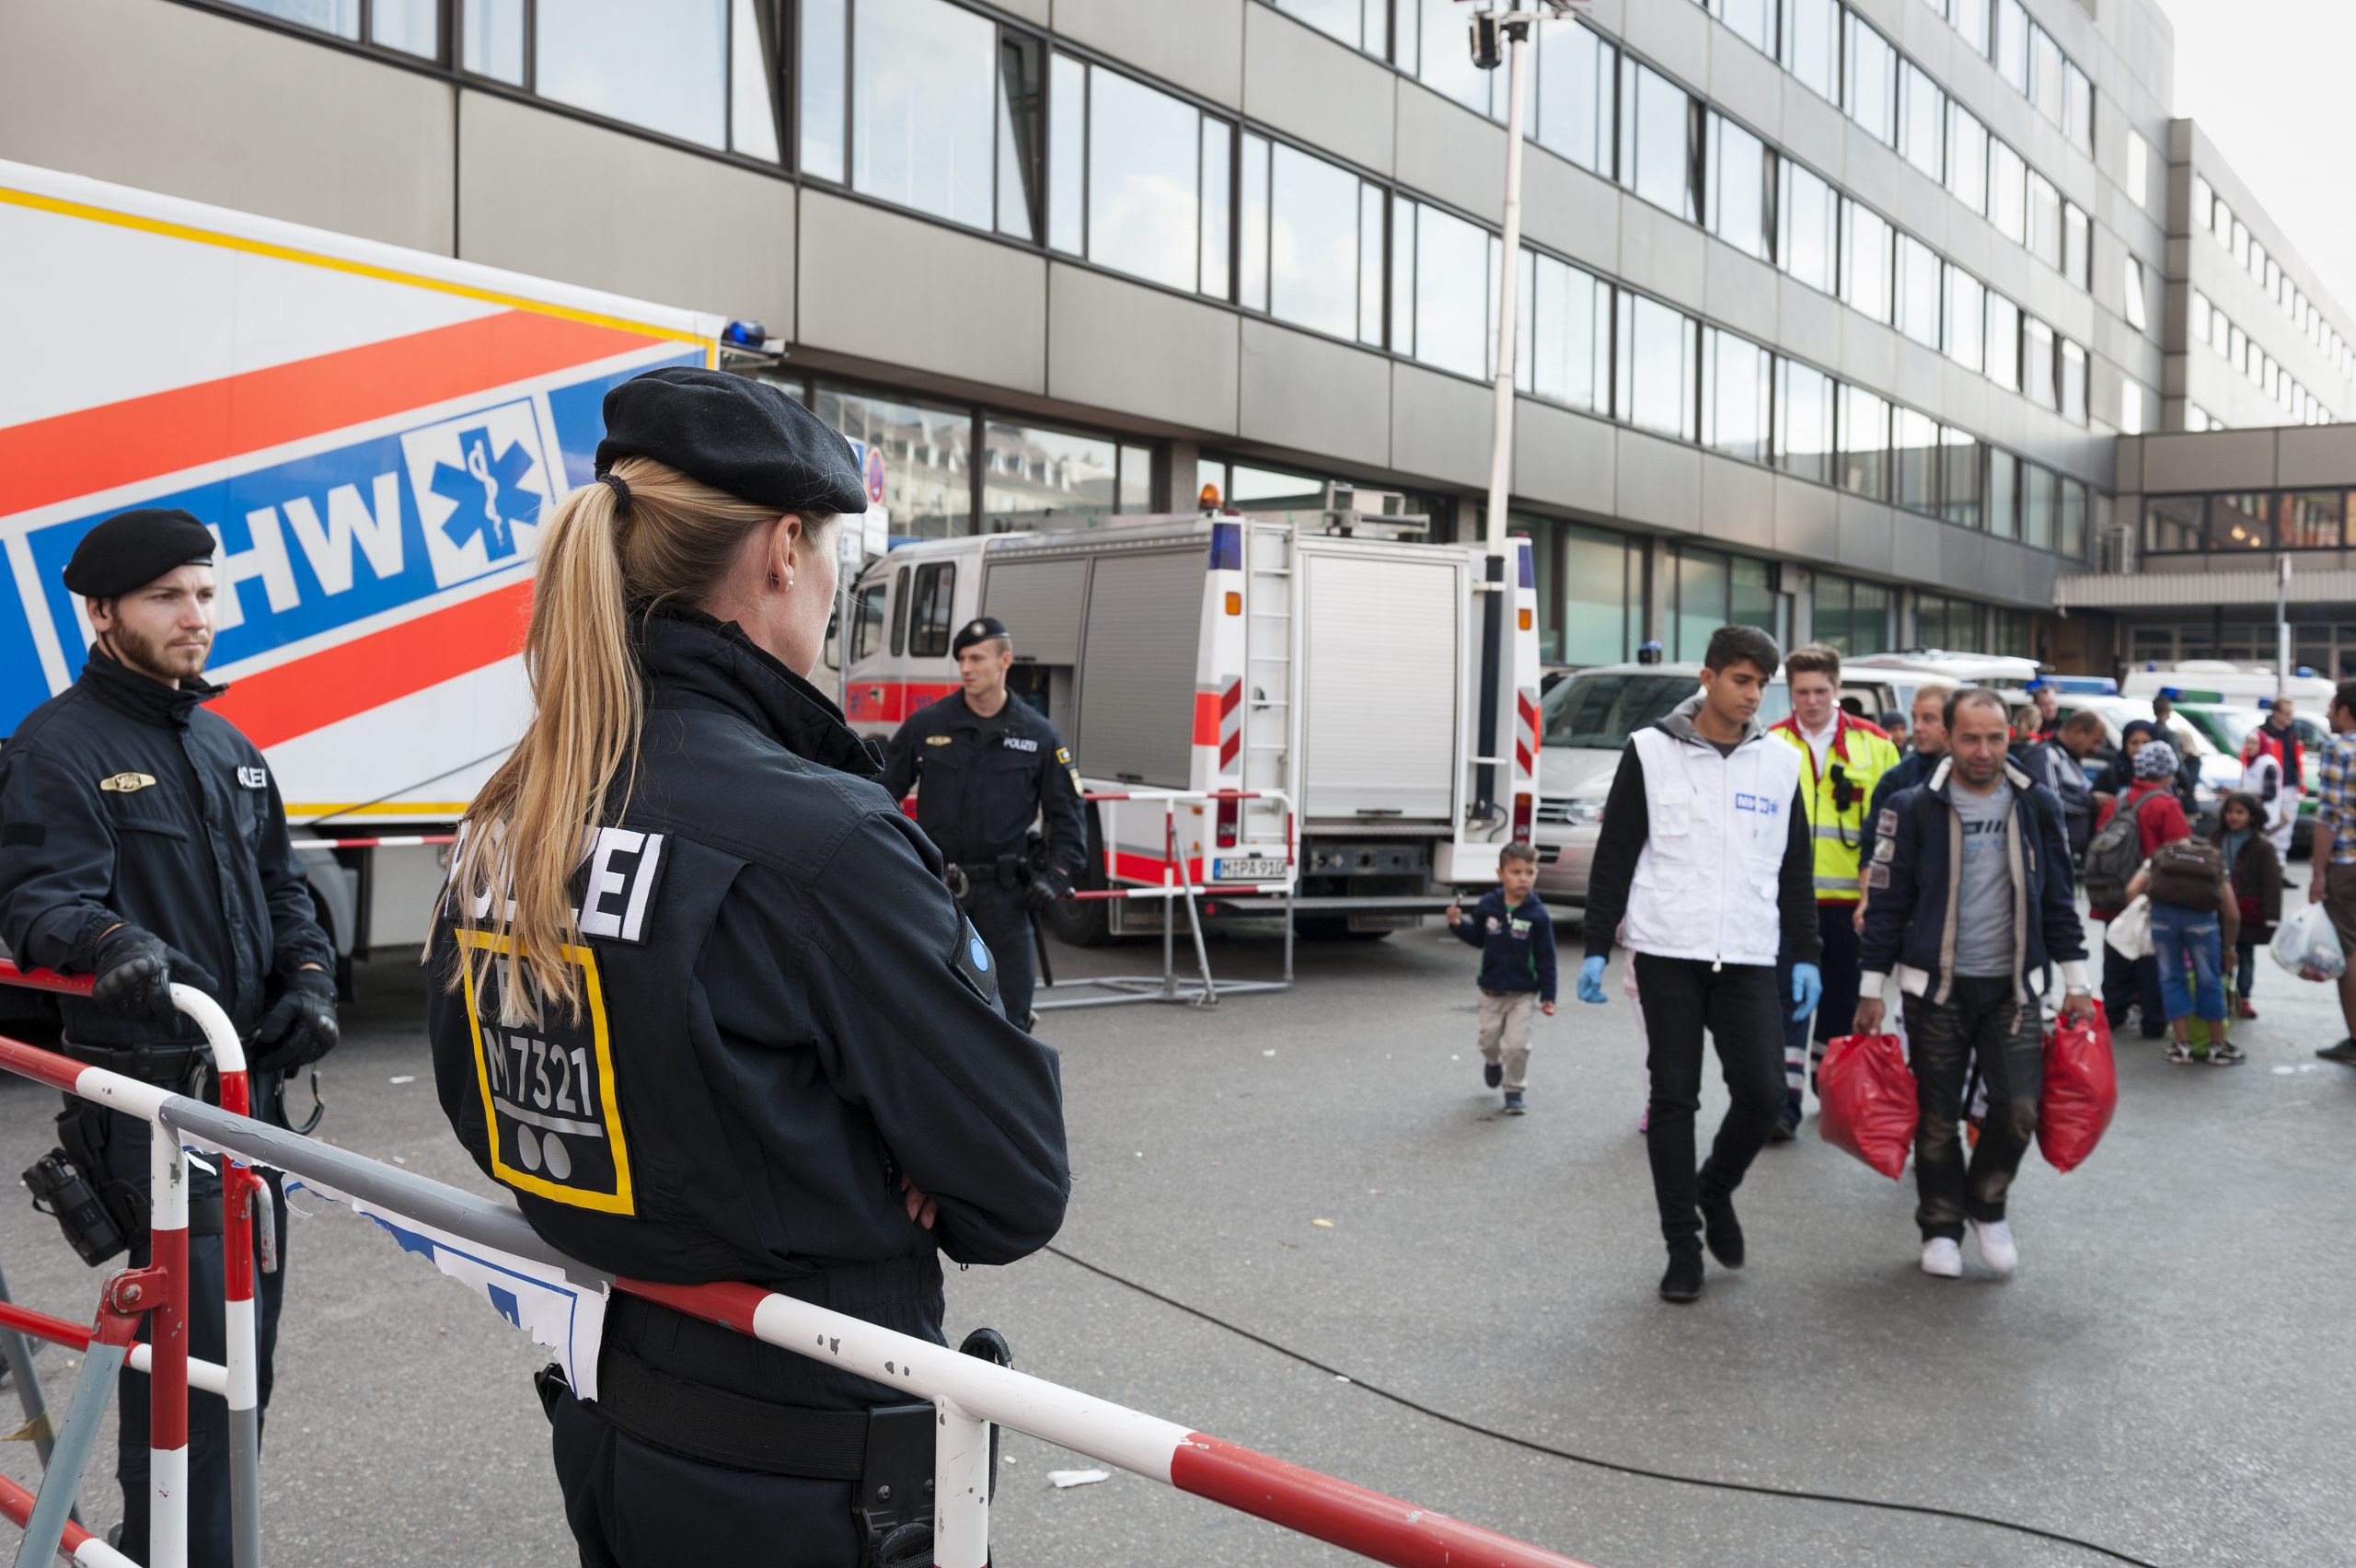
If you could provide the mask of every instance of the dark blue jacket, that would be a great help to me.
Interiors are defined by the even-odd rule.
[[[1872,865],[1881,812],[1900,793],[1926,782],[1945,759],[1945,753],[1933,757],[1910,747],[1897,766],[1879,777],[1869,801],[1861,839],[1859,863],[1861,867]]]
[[[1484,990],[1507,993],[1536,991],[1543,1003],[1555,1001],[1557,979],[1555,942],[1550,916],[1534,891],[1523,905],[1508,910],[1502,891],[1493,890],[1484,895],[1453,931],[1463,941],[1483,951],[1478,985]]]
[[[1930,1000],[1946,1000],[1949,964],[1957,939],[1961,823],[1950,803],[1949,768],[1942,764],[1925,784],[1900,792],[1877,813],[1877,843],[1867,870],[1867,898],[1860,953],[1862,971],[1887,974],[1901,963],[1928,974]],[[2012,844],[2024,894],[2016,906],[2027,913],[2015,935],[2016,981],[2024,989],[2041,989],[2048,964],[2085,960],[2085,934],[2075,908],[2073,870],[2059,799],[2008,761],[2005,773],[2015,790]]]

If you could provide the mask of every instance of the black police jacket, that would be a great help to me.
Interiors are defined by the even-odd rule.
[[[203,966],[222,988],[216,997],[242,1035],[257,1025],[278,981],[308,963],[331,967],[335,960],[288,835],[281,796],[259,750],[235,727],[201,706],[225,689],[195,680],[167,687],[94,651],[75,684],[31,711],[0,752],[0,939],[20,963],[89,974],[98,937],[119,922],[145,928]],[[202,1035],[185,1018],[172,1027],[109,1014],[85,999],[62,999],[66,1038],[95,1046],[200,1043]]]
[[[575,889],[583,1001],[579,1018],[549,1002],[536,1025],[508,1020],[492,971],[484,995],[461,975],[455,894],[445,898],[433,941],[430,1032],[441,1103],[460,1140],[483,1170],[510,1188],[535,1230],[564,1252],[606,1271],[675,1284],[740,1280],[787,1290],[837,1266],[932,1262],[935,1247],[960,1262],[1007,1263],[1047,1242],[1063,1218],[1069,1183],[1057,1055],[1002,1017],[990,954],[944,889],[939,856],[866,774],[872,758],[830,702],[731,626],[676,609],[653,613],[640,629],[645,712],[635,778],[588,847]],[[939,1204],[937,1230],[910,1221],[899,1189],[903,1174]],[[499,946],[495,924],[475,940]]]
[[[1045,821],[1049,867],[1077,879],[1087,861],[1086,834],[1078,771],[1054,725],[1028,703],[1010,694],[998,714],[986,720],[974,712],[961,692],[953,692],[910,715],[891,739],[881,782],[895,801],[918,788],[918,821],[948,860],[973,865],[1023,852],[1034,820]]]

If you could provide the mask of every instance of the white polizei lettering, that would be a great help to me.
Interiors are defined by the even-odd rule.
[[[638,940],[653,883],[664,836],[660,834],[648,834],[635,872],[630,899],[623,921],[621,934],[623,940],[634,942]]]
[[[355,484],[336,485],[327,494],[327,518],[323,525],[310,497],[297,497],[284,503],[285,517],[323,590],[331,595],[348,591],[354,582],[353,554],[355,543],[378,580],[397,576],[402,569],[403,554],[398,475],[389,472],[374,477],[374,512]]]
[[[615,938],[622,935],[623,914],[602,907],[608,895],[621,894],[629,887],[633,872],[615,871],[611,861],[618,851],[626,857],[637,857],[647,836],[635,831],[612,827],[601,827],[595,834],[589,857],[589,871],[577,924],[583,936]]]
[[[216,543],[215,631],[225,632],[242,625],[243,616],[239,584],[258,577],[263,583],[271,613],[283,613],[298,604],[299,594],[274,507],[261,507],[247,513],[246,520],[251,542],[248,550],[230,552],[217,525],[210,525]]]

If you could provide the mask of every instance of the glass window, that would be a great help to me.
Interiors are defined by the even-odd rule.
[[[2018,537],[2018,475],[2019,460],[2011,453],[1991,446],[1988,450],[1986,512],[1988,530],[1994,536],[2010,539]]]
[[[1231,297],[1230,278],[1231,211],[1230,190],[1234,130],[1224,121],[1205,115],[1202,119],[1201,188],[1202,231],[1200,292],[1221,301]]]
[[[1770,406],[1772,388],[1772,356],[1762,347],[1735,335],[1713,328],[1703,334],[1703,443],[1716,451],[1749,461],[1763,463],[1769,461]]]
[[[1882,398],[1857,386],[1843,384],[1840,389],[1840,485],[1848,490],[1879,499],[1888,499],[1889,406]]]
[[[1614,93],[1617,52],[1588,29],[1573,23],[1558,23],[1534,30],[1539,46],[1535,66],[1534,134],[1540,144],[1592,172],[1611,179]]]
[[[1691,98],[1667,78],[1633,61],[1623,61],[1621,106],[1623,182],[1645,200],[1692,221],[1696,217],[1691,137]]]
[[[1927,594],[1917,594],[1915,646],[1960,652],[1978,652],[1981,644],[1980,606],[1970,602]]]
[[[2124,258],[2122,284],[2125,317],[2131,326],[2141,331],[2149,331],[2149,316],[2142,262],[2131,254]],[[2196,293],[2194,298],[2192,334],[2196,340],[2205,340],[2207,329],[2207,301]]]
[[[2028,36],[2030,24],[2020,0],[1996,0],[1994,63],[2001,76],[2025,96],[2029,90]]]
[[[2030,97],[2038,110],[2049,121],[2057,125],[2063,124],[2065,110],[2062,53],[2051,36],[2032,21],[2029,29],[2030,78]]]
[[[1998,385],[2016,392],[2021,386],[2021,354],[2020,313],[2015,304],[1992,290],[1986,293],[1987,327],[1985,372]]]
[[[1773,57],[1775,52],[1775,0],[1712,0],[1712,8],[1725,25],[1757,49]]]
[[[1543,566],[1555,552],[1547,548],[1549,534],[1559,543],[1561,615],[1552,627],[1546,625],[1548,614],[1556,598],[1541,589],[1542,657],[1548,662],[1584,664],[1621,662],[1630,655],[1632,612],[1640,611],[1642,557],[1623,536],[1577,525],[1549,523],[1540,525],[1535,553]]]
[[[862,192],[978,229],[994,226],[996,179],[997,29],[987,19],[943,0],[859,0],[853,17],[852,188]]]
[[[1979,55],[1987,57],[1990,48],[1990,0],[1953,0],[1950,9],[1951,23]]]
[[[884,499],[895,533],[933,538],[973,533],[970,463],[973,421],[968,409],[902,402],[820,386],[814,409],[831,428],[883,455],[885,472]]]
[[[1730,581],[1729,558],[1718,552],[1679,546],[1676,552],[1674,583],[1674,658],[1682,661],[1701,658],[1713,633],[1729,622]]]
[[[2287,549],[2338,548],[2343,545],[2347,491],[2292,492],[2281,497],[2281,547]]]
[[[1972,371],[1983,369],[1986,333],[1985,306],[1986,291],[1981,282],[1951,264],[1946,268],[1946,306],[1944,329],[1946,352],[1954,362]]]
[[[1084,252],[1086,131],[1089,66],[1076,58],[1057,53],[1050,64],[1048,239],[1053,248],[1077,255]],[[842,0],[815,0],[818,5],[838,5]],[[808,133],[805,110],[805,157]]]
[[[1846,48],[1845,107],[1851,118],[1864,130],[1885,144],[1896,144],[1895,104],[1896,54],[1886,40],[1852,12],[1844,15]]]
[[[2150,148],[2139,133],[2131,129],[2125,133],[2124,190],[2139,208],[2148,206]],[[2196,179],[2192,221],[2197,227],[2206,228],[2208,216],[2202,206],[2200,199],[2207,190],[2206,182]]]
[[[1776,609],[1772,569],[1766,561],[1738,556],[1730,559],[1728,623],[1749,626],[1773,633],[1776,625]]]
[[[949,653],[950,631],[953,616],[956,562],[926,563],[917,568],[911,621],[910,654],[920,657],[941,656]]]
[[[524,84],[524,0],[468,0],[461,26],[460,63],[465,70],[519,86]],[[832,76],[837,143],[841,120],[842,70],[838,47]]]
[[[1941,265],[1937,253],[1910,235],[1898,235],[1898,306],[1896,325],[1909,337],[1929,348],[1938,349],[1941,341]]]
[[[759,18],[767,11],[750,0],[732,0],[730,29],[730,146],[738,153],[772,163],[780,159],[779,126],[772,86],[778,77],[774,40],[768,37]],[[1024,111],[1035,125],[1035,48],[1028,52],[1033,63],[1032,98],[1024,102]],[[375,15],[381,18],[385,13],[383,0],[379,0]],[[1020,236],[1031,237],[1026,225]]]
[[[1530,364],[1533,390],[1538,397],[1573,408],[1600,409],[1608,404],[1611,289],[1586,272],[1546,256],[1536,259],[1531,316],[1533,339]]]
[[[1000,232],[1027,242],[1037,237],[1045,175],[1042,142],[1044,50],[1037,40],[1010,31],[1000,35],[997,90],[997,226]],[[737,0],[738,6],[749,8],[752,0]],[[1225,200],[1223,186],[1219,196],[1224,209]]]
[[[1829,294],[1836,291],[1840,203],[1832,187],[1813,173],[1785,157],[1777,163],[1780,185],[1778,258],[1784,271],[1796,279]]]
[[[1360,342],[1380,348],[1384,343],[1384,269],[1386,250],[1385,216],[1388,200],[1385,190],[1370,182],[1362,182],[1359,194],[1358,263],[1358,336]]]
[[[2086,558],[2087,488],[2083,482],[2064,477],[2058,480],[2058,537],[2061,553],[2080,561]]]
[[[2239,218],[2233,219],[2231,247],[2237,264],[2246,266],[2251,248],[2251,236],[2246,225]]]
[[[1893,459],[1896,475],[1896,502],[1903,508],[1937,516],[1941,508],[1938,475],[1940,440],[1938,425],[1927,416],[1901,407],[1894,409],[1891,421]]]
[[[1838,0],[1784,0],[1782,23],[1784,41],[1783,61],[1796,79],[1829,102],[1839,102],[1840,10]]]
[[[1615,406],[1621,417],[1639,428],[1684,440],[1694,440],[1696,418],[1693,381],[1698,329],[1692,319],[1666,305],[1623,292],[1619,294],[1619,350]]]
[[[1836,453],[1834,410],[1835,385],[1830,376],[1798,362],[1786,359],[1777,361],[1777,407],[1775,460],[1779,467],[1798,477],[1824,483],[1833,482]]]
[[[2062,222],[2062,202],[2057,189],[2042,175],[2031,169],[2028,179],[2028,231],[2027,245],[2030,252],[2059,271],[2063,265]]]
[[[1981,525],[1982,464],[1981,444],[1971,434],[1950,426],[1940,430],[1940,514],[1950,523],[1975,529]]]
[[[2073,144],[2089,156],[2094,153],[2093,111],[2093,89],[2089,80],[2074,63],[2064,63],[2064,101],[2063,128]]]
[[[1713,113],[1708,120],[1711,140],[1706,164],[1708,190],[1708,226],[1713,234],[1748,254],[1765,260],[1769,255],[1766,228],[1767,188],[1767,159],[1763,143],[1738,125]]]
[[[2083,346],[2067,340],[2060,340],[2060,411],[2067,418],[2082,425],[2088,423],[2088,366],[2086,352]]]
[[[912,595],[912,570],[903,564],[895,574],[891,629],[891,652],[895,657],[905,654],[907,625]]]
[[[1484,378],[1488,357],[1489,235],[1479,227],[1436,208],[1417,204],[1415,225],[1414,356],[1427,364],[1476,379]]]
[[[858,590],[853,605],[851,658],[854,663],[864,661],[882,651],[885,624],[884,603],[888,590],[888,582],[879,581]]]
[[[1949,102],[1946,184],[1951,194],[1970,210],[1984,215],[1988,209],[1988,177],[1989,138],[1984,125],[1960,105]]]
[[[1148,478],[1121,471],[1127,454],[1111,438],[1020,425],[991,419],[984,423],[983,531],[993,532],[1038,527],[1051,516],[1065,513],[1110,513],[1119,511],[1133,478]]]
[[[2000,233],[2017,243],[2027,243],[2027,169],[2022,159],[2008,144],[1992,138],[1990,145],[1990,165],[1989,217]]]
[[[1359,228],[1362,208],[1359,179],[1349,171],[1280,144],[1274,147],[1269,204],[1269,311],[1276,317],[1338,337],[1355,338],[1358,331]],[[1469,277],[1460,281],[1479,293],[1480,283]]]
[[[2273,543],[2272,498],[2262,494],[2242,492],[2210,495],[2206,506],[2206,546],[2212,552],[2244,552],[2271,548]]]
[[[2195,174],[2192,179],[2191,187],[2192,193],[2191,222],[2197,229],[2207,230],[2212,227],[2214,218],[2215,200],[2212,188],[2204,177]]]
[[[725,122],[728,10],[726,0],[683,0],[662,28],[648,28],[629,0],[576,0],[560,11],[544,6],[534,29],[536,89],[542,97],[707,147],[726,146]],[[983,22],[980,29],[986,40],[994,29]],[[987,95],[983,132],[987,146]],[[983,45],[985,76],[988,46]]]
[[[2034,463],[2024,462],[2020,465],[2021,474],[2022,540],[2032,548],[2050,550],[2053,546],[2055,477],[2052,471]]]
[[[370,42],[425,59],[437,61],[440,57],[439,36],[439,0],[375,0],[370,11]]]
[[[2206,345],[2209,339],[2212,322],[2211,305],[2206,295],[2195,288],[2189,294],[2190,326],[2190,338],[2196,343]],[[2135,280],[2136,287],[2130,291],[2131,296],[2140,293],[2141,282],[2140,271]],[[2129,264],[2131,270],[2136,265],[2131,258]]]
[[[1386,0],[1274,0],[1276,8],[1355,48],[1381,57],[1389,52],[1389,9]]]
[[[2122,379],[2120,386],[2120,409],[2119,423],[2119,433],[2129,435],[2144,433],[2144,390],[2134,381]]]
[[[1428,47],[1421,48],[1419,77],[1426,86],[1482,115],[1502,115],[1505,88],[1497,85],[1493,109],[1493,80],[1505,73],[1501,70],[1484,70],[1472,65],[1467,42],[1467,15],[1453,0],[1397,0],[1403,22],[1411,10],[1419,10],[1423,40]],[[1403,67],[1415,69],[1409,62],[1402,61]]]
[[[1893,231],[1879,214],[1849,199],[1842,200],[1842,298],[1855,309],[1880,322],[1892,320],[1893,256]]]
[[[1415,258],[1417,248],[1417,203],[1394,193],[1391,200],[1392,228],[1390,295],[1391,301],[1391,346],[1395,352],[1415,354]],[[1248,148],[1253,138],[1246,137],[1248,174]]]
[[[1097,263],[1170,287],[1193,291],[1199,282],[1201,114],[1192,105],[1114,72],[1091,66],[1087,161],[1087,256]],[[1355,189],[1345,215],[1345,232],[1355,240]],[[859,0],[861,17],[874,0]]]
[[[2049,409],[2058,409],[2058,383],[2056,375],[2055,340],[2050,327],[2036,317],[2023,315],[2022,391],[2034,401]]]
[[[2090,288],[2090,234],[2088,214],[2073,203],[2064,202],[2062,214],[2063,274],[2082,289]]]
[[[230,5],[353,40],[360,39],[360,0],[229,0]]]
[[[2200,497],[2154,497],[2146,502],[2142,546],[2145,554],[2195,553],[2202,548],[2203,502]]]
[[[1903,62],[1900,70],[1900,153],[1932,180],[1943,180],[1945,169],[1943,134],[1946,106],[1946,97],[1929,75],[1911,62]]]

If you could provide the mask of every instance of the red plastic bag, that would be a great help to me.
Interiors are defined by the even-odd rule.
[[[1819,1072],[1819,1125],[1823,1138],[1894,1181],[1901,1176],[1913,1144],[1919,1115],[1916,1081],[1906,1061],[1902,1042],[1896,1034],[1843,1036],[1831,1042]]]
[[[2092,1153],[2109,1124],[2118,1104],[2118,1088],[2109,1028],[2098,1001],[2091,1023],[2079,1023],[2063,1017],[2046,1036],[2042,1090],[2037,1133],[2039,1149],[2047,1162],[2063,1173],[2075,1168]]]

